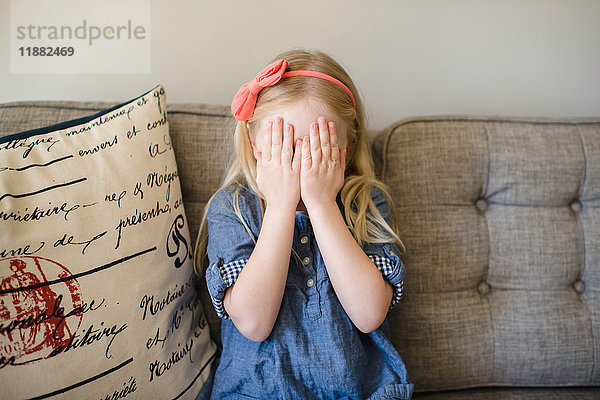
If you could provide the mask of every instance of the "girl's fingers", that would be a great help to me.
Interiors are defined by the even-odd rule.
[[[347,149],[342,149],[340,152],[340,157],[341,168],[345,173],[346,165],[346,161]]]
[[[302,159],[301,161],[302,154],[303,140],[301,139],[297,139],[295,143],[295,149],[292,161],[292,170],[297,171],[299,171],[301,167]]]
[[[267,121],[263,134],[263,147],[261,157],[262,161],[266,162],[270,161],[271,157],[272,137],[272,129],[273,121]]]
[[[338,142],[337,134],[336,130],[335,123],[331,122],[328,123],[331,157],[332,161],[338,161],[340,160],[340,156]]]
[[[331,159],[331,154],[330,139],[329,137],[330,133],[328,127],[327,122],[324,117],[319,117],[317,121],[319,128],[319,137],[321,146],[322,158],[323,160],[327,160]]]
[[[301,170],[304,171],[311,168],[312,166],[311,147],[310,149],[311,143],[310,145],[311,140],[309,135],[308,135],[303,138],[301,151],[302,153]]]
[[[281,161],[286,165],[290,165],[292,159],[294,147],[294,142],[293,138],[294,136],[293,131],[293,127],[289,124],[284,124],[283,141],[282,149],[281,154]]]
[[[310,149],[312,161],[316,163],[320,163],[322,158],[321,144],[320,141],[318,123],[313,121],[310,126]]]
[[[272,159],[279,160],[281,159],[282,141],[283,131],[282,133],[283,127],[283,123],[281,118],[277,117],[274,122],[272,132],[271,158]]]

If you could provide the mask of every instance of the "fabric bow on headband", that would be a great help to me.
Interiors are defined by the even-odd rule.
[[[231,111],[237,121],[245,121],[252,117],[259,92],[264,88],[270,86],[275,85],[280,79],[293,76],[311,76],[327,80],[339,86],[348,94],[352,101],[354,107],[356,110],[356,103],[352,92],[341,81],[326,74],[315,71],[300,70],[284,72],[289,67],[289,63],[285,59],[280,59],[270,64],[265,68],[251,81],[242,86],[234,97],[231,106]]]

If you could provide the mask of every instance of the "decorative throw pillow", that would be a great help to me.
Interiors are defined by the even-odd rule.
[[[142,96],[91,116],[0,138],[0,376],[2,398],[79,398],[116,399],[128,396],[145,399],[195,398],[209,375],[216,348],[210,337],[204,314],[195,289],[191,243],[167,121],[165,90],[159,85]]]

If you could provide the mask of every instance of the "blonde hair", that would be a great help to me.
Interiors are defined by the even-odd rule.
[[[311,77],[298,76],[281,79],[277,84],[262,89],[258,96],[253,116],[247,121],[237,121],[234,137],[234,154],[219,190],[229,186],[237,186],[233,197],[234,211],[255,243],[256,240],[239,210],[238,197],[241,186],[247,186],[260,197],[261,212],[263,216],[265,200],[256,184],[256,164],[249,138],[250,132],[254,132],[262,120],[276,110],[296,101],[307,99],[325,105],[345,122],[347,129],[347,151],[345,179],[340,195],[344,210],[347,226],[360,246],[364,243],[379,243],[394,242],[403,253],[406,249],[397,234],[395,220],[392,213],[393,203],[387,186],[375,177],[373,162],[365,129],[366,124],[363,105],[354,84],[346,72],[334,59],[321,51],[292,50],[279,55],[272,60],[285,59],[290,65],[288,70],[309,70],[321,72],[336,78],[345,84],[353,93],[356,103],[356,111],[349,96],[338,86],[325,80]],[[208,232],[206,218],[212,197],[204,209],[195,251],[195,264],[197,273],[201,274],[208,262],[207,257]],[[387,199],[390,207],[391,226],[385,221],[372,200],[371,191],[373,187],[379,188]]]

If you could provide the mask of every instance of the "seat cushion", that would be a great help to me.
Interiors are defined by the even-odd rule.
[[[553,388],[516,388],[481,388],[429,393],[420,393],[413,396],[415,399],[432,400],[478,400],[482,399],[487,400],[563,400],[567,399],[578,400],[594,400],[600,398],[600,388],[595,387]]]

